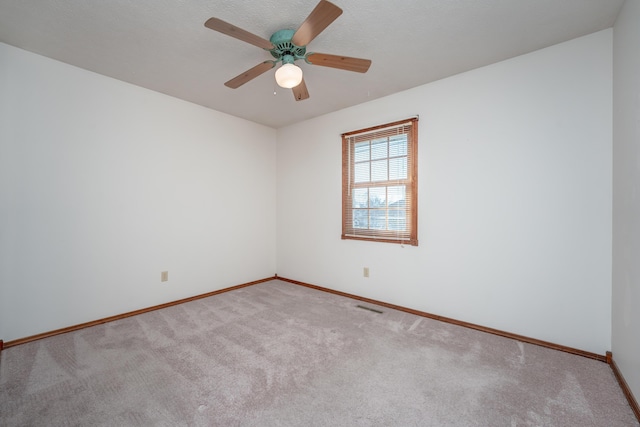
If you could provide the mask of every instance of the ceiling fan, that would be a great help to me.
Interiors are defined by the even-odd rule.
[[[307,45],[329,25],[342,14],[342,9],[325,0],[321,0],[297,30],[284,29],[276,32],[268,40],[216,18],[210,18],[205,23],[206,27],[269,51],[276,60],[267,60],[246,71],[226,82],[226,86],[234,89],[239,87],[271,69],[282,61],[282,65],[275,73],[276,82],[282,87],[292,89],[296,102],[310,97],[300,68],[294,64],[296,60],[303,60],[308,64],[322,66],[363,73],[367,72],[371,64],[371,60],[327,54],[306,51]]]

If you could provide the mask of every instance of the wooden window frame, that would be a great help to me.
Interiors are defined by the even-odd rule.
[[[360,240],[418,246],[418,222],[417,218],[418,192],[417,184],[418,138],[418,117],[407,119],[342,134],[342,239]],[[389,179],[385,181],[370,181],[355,183],[355,145],[357,141],[372,140],[382,135],[388,135],[395,130],[407,135],[407,179]],[[404,208],[406,216],[407,231],[399,231],[383,230],[368,228],[358,228],[353,226],[354,207],[353,202],[353,190],[359,188],[383,187],[387,189],[393,186],[405,186],[406,195]],[[387,196],[385,200],[386,206],[380,209],[385,211],[385,219],[389,228],[390,210]],[[369,211],[375,209],[368,205],[365,209]],[[388,152],[386,159],[390,160],[392,155]]]

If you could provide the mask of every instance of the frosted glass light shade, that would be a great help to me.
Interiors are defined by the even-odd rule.
[[[297,66],[293,64],[287,63],[281,66],[275,73],[275,78],[277,83],[280,87],[287,88],[292,88],[299,85],[303,77],[303,73],[301,69]]]

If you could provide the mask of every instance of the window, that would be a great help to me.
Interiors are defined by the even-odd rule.
[[[418,245],[417,231],[417,117],[407,120],[342,134],[343,154],[343,216],[342,239],[353,239]]]

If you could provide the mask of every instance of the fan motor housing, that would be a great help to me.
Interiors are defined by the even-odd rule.
[[[287,29],[283,30],[280,30],[276,32],[271,36],[270,41],[275,47],[269,51],[275,59],[280,60],[286,56],[290,56],[294,58],[293,60],[304,59],[306,52],[306,46],[297,46],[291,42],[291,40],[295,32],[294,30]]]

